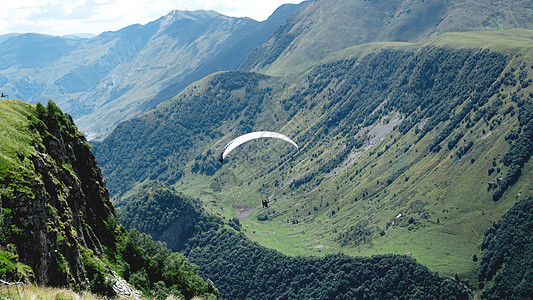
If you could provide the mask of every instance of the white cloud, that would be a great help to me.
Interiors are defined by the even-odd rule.
[[[248,17],[261,21],[265,20],[276,8],[285,3],[298,3],[303,0],[161,0],[157,1],[149,0],[26,0],[22,1],[10,0],[0,0],[0,6],[2,14],[0,18],[0,34],[33,32],[60,35],[76,33],[89,33],[98,34],[104,31],[117,30],[136,23],[145,24],[167,14],[174,9],[183,10],[196,10],[200,9],[211,10],[233,17]]]

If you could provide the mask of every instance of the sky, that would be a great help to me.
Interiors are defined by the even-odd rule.
[[[235,17],[249,17],[258,21],[262,21],[266,19],[281,5],[285,3],[299,3],[303,0],[0,0],[0,35],[11,33],[36,33],[56,35],[63,35],[79,33],[99,34],[105,31],[115,31],[133,24],[145,24],[161,17],[173,10],[214,10],[225,15]]]

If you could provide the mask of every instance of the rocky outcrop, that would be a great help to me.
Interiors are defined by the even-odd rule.
[[[14,171],[11,176],[5,176],[0,185],[2,189],[1,202],[2,209],[9,208],[11,224],[17,228],[6,241],[16,253],[20,262],[32,267],[37,285],[68,286],[84,289],[88,287],[91,270],[87,269],[86,261],[103,253],[107,248],[114,249],[117,235],[120,231],[115,211],[110,201],[105,183],[89,145],[83,136],[75,127],[70,116],[62,114],[51,101],[47,110],[36,116],[28,115],[32,135],[34,152],[30,155],[18,154],[20,169],[24,170],[22,178]]]

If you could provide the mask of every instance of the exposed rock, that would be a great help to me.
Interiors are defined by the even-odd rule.
[[[60,123],[68,119],[61,114],[59,123],[46,126],[43,123],[32,129],[34,153],[29,157],[21,153],[18,157],[21,169],[27,168],[22,178],[15,172],[5,175],[0,183],[1,193],[1,207],[11,210],[11,223],[20,230],[6,242],[15,246],[19,261],[33,269],[36,283],[40,285],[57,286],[70,286],[81,289],[88,289],[89,280],[82,252],[98,255],[102,254],[105,247],[115,248],[117,224],[115,211],[109,199],[108,192],[96,161],[83,135],[72,126]]]

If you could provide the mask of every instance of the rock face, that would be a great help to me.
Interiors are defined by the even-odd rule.
[[[36,116],[31,107],[25,113],[29,119],[28,128],[19,129],[32,135],[32,153],[18,153],[15,162],[19,163],[24,177],[16,176],[17,172],[2,175],[0,185],[2,210],[9,209],[10,225],[18,228],[7,237],[6,244],[16,251],[20,262],[33,268],[36,283],[44,285],[59,286],[71,286],[84,289],[89,285],[88,272],[84,263],[94,255],[102,254],[105,249],[114,247],[119,228],[115,211],[109,199],[107,189],[99,168],[88,144],[84,137],[75,127],[70,116],[64,114],[50,101],[47,110],[41,105],[40,114],[38,105]]]

